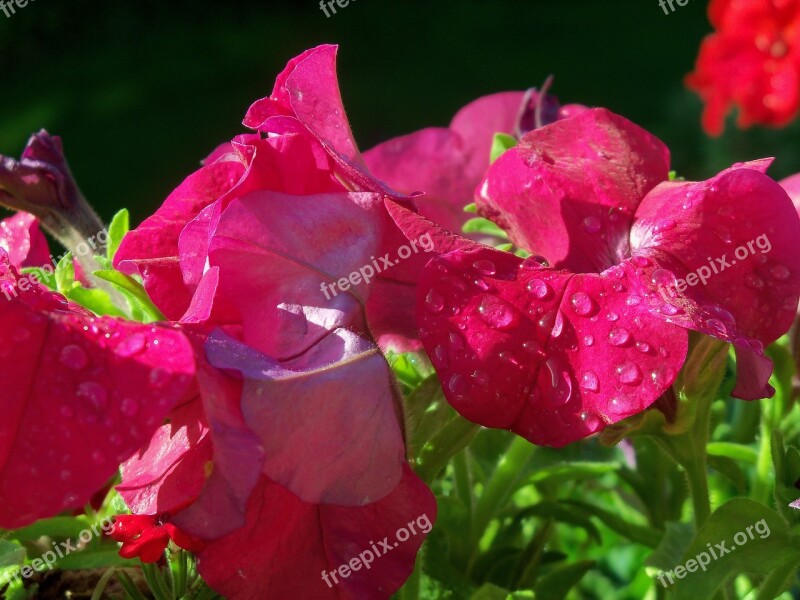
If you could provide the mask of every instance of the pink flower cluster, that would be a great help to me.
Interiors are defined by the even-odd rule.
[[[737,357],[736,396],[752,400],[770,395],[771,364],[763,349],[790,328],[800,296],[800,258],[794,249],[800,218],[786,191],[765,174],[769,160],[736,165],[705,182],[670,181],[668,148],[652,135],[608,110],[559,105],[547,94],[512,92],[481,98],[458,113],[449,128],[428,128],[360,154],[346,118],[335,73],[336,47],[320,46],[290,61],[270,96],[253,103],[243,122],[251,130],[218,147],[119,247],[114,266],[140,280],[166,320],[153,326],[96,316],[39,287],[0,304],[0,376],[5,383],[0,451],[0,527],[12,528],[80,506],[123,465],[120,492],[134,515],[121,517],[115,534],[126,555],[156,561],[170,540],[197,553],[200,572],[213,588],[228,597],[388,598],[409,576],[424,535],[413,537],[367,569],[353,572],[332,589],[320,578],[424,513],[434,520],[436,500],[406,462],[402,398],[382,352],[426,349],[440,378],[446,398],[463,416],[483,426],[508,429],[536,443],[561,447],[648,408],[671,387],[686,358],[690,330],[732,343]],[[21,268],[47,260],[36,221],[23,215],[4,222],[0,231],[0,286],[15,286]],[[678,291],[673,283],[729,249],[768,234],[772,250],[729,267],[703,284]],[[528,259],[460,236],[464,206],[475,200],[480,214],[501,226]],[[329,298],[319,290],[423,236],[432,247]],[[62,192],[46,165],[24,158],[0,164],[0,193],[31,194],[15,177],[22,167],[38,194]],[[519,143],[489,166],[489,151],[496,131],[514,135]]]

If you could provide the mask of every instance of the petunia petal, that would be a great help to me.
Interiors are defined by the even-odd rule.
[[[537,444],[560,446],[587,436],[648,407],[671,385],[687,354],[687,333],[651,315],[646,306],[631,300],[630,288],[636,268],[628,262],[599,274],[573,274],[544,268],[533,259],[523,260],[513,255],[474,244],[467,248],[461,247],[430,260],[421,276],[417,308],[420,337],[440,377],[446,398],[463,416],[484,426],[509,429]],[[392,211],[404,229],[413,236],[413,222],[422,227],[424,220],[400,208]],[[446,249],[448,238],[434,233],[438,251]]]
[[[14,300],[0,302],[0,329],[8,334],[0,350],[0,380],[6,383],[2,399],[5,417],[0,424],[0,527],[16,528],[63,511],[80,507],[117,471],[119,463],[125,460],[151,436],[171,408],[188,390],[194,375],[194,362],[190,346],[183,334],[171,328],[145,325],[106,318],[96,318],[81,309],[69,307],[62,297],[37,290],[20,291]],[[0,289],[17,286],[18,276],[7,265],[0,263]]]
[[[767,363],[763,357],[763,348],[785,333],[793,323],[800,294],[800,256],[796,251],[796,241],[800,235],[800,217],[785,191],[761,171],[763,165],[736,165],[705,183],[665,183],[651,192],[640,205],[631,234],[631,244],[653,312],[672,323],[708,334],[734,344],[741,359],[738,395],[751,399],[769,395]],[[746,384],[748,376],[755,377],[756,384]],[[754,353],[761,358],[747,356]]]
[[[577,272],[599,272],[618,263],[628,255],[628,233],[634,211],[645,194],[668,177],[669,151],[658,139],[627,120],[603,109],[592,109],[534,131],[525,136],[518,146],[503,154],[491,167],[479,190],[477,201],[480,214],[494,221],[507,232],[517,246],[545,257],[555,266]]]
[[[11,265],[18,269],[25,267],[40,267],[46,265],[52,267],[49,248],[44,234],[40,231],[38,219],[31,214],[20,212],[0,222],[0,249],[4,249],[8,254]]]
[[[391,494],[382,500],[362,507],[343,507],[305,503],[280,486],[264,478],[249,502],[247,525],[233,534],[208,544],[199,555],[199,571],[212,588],[231,600],[248,600],[254,597],[297,598],[313,598],[317,600],[382,600],[392,595],[406,580],[413,570],[416,554],[436,517],[435,499],[425,485],[406,466],[401,482]],[[345,578],[337,574],[335,580],[329,573],[350,564],[355,558],[363,562]],[[328,573],[328,585],[322,577],[323,571]]]
[[[211,334],[206,345],[209,361],[219,369],[240,371],[244,379],[241,407],[245,422],[258,436],[264,450],[264,473],[306,502],[355,506],[364,505],[384,497],[394,489],[400,479],[405,452],[397,410],[398,405],[388,366],[376,347],[348,330],[339,329],[330,333],[301,356],[279,363],[220,333]]]

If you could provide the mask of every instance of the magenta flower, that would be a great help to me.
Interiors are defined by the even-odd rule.
[[[491,166],[478,195],[479,212],[502,226],[517,246],[547,258],[553,268],[534,256],[525,260],[438,231],[433,237],[440,255],[429,262],[421,278],[417,312],[421,339],[440,376],[449,402],[464,416],[485,426],[509,429],[536,443],[559,446],[575,441],[647,408],[672,384],[686,357],[688,330],[696,330],[733,344],[739,361],[735,395],[750,400],[770,395],[771,363],[762,350],[790,328],[800,293],[800,258],[792,246],[800,231],[800,219],[783,189],[763,173],[769,161],[737,165],[706,182],[668,182],[669,152],[659,140],[622,118],[598,108],[532,132]],[[433,225],[401,207],[389,208],[409,238]]]
[[[364,161],[371,172],[396,189],[406,193],[425,192],[416,201],[419,213],[439,225],[453,232],[460,232],[469,215],[462,209],[473,201],[474,191],[488,168],[492,143],[495,134],[500,133],[521,137],[535,128],[578,113],[586,109],[578,105],[560,106],[553,96],[543,95],[533,89],[526,92],[505,92],[482,97],[465,106],[456,114],[448,128],[431,127],[384,142],[364,154]]]
[[[46,238],[41,232],[38,219],[30,214],[21,212],[0,222],[0,248],[7,253],[10,264],[17,269],[28,267],[40,267],[51,264],[50,253]]]
[[[185,180],[156,213],[125,238],[114,260],[121,270],[140,275],[155,304],[188,332],[203,355],[197,366],[198,393],[175,411],[142,452],[124,465],[120,493],[133,511],[203,540],[199,570],[216,590],[233,599],[265,594],[280,597],[290,589],[299,596],[321,598],[386,598],[408,578],[424,532],[374,566],[332,588],[323,579],[309,578],[308,562],[329,573],[422,514],[434,521],[436,509],[432,494],[408,468],[396,384],[375,340],[387,340],[399,332],[396,323],[374,315],[391,315],[394,303],[384,307],[380,298],[404,297],[390,290],[413,291],[413,280],[394,279],[403,267],[366,278],[363,268],[407,241],[385,209],[385,196],[404,201],[358,166],[354,142],[331,124],[340,105],[333,67],[334,48],[324,47],[294,60],[279,79],[272,97],[254,104],[246,122],[256,122],[259,133],[240,136],[216,149],[202,168]],[[413,336],[413,304],[408,303],[404,335]],[[428,259],[421,253],[416,260],[417,269]],[[331,112],[327,121],[318,117],[322,110]]]
[[[0,347],[0,378],[4,383],[2,403],[4,417],[0,429],[0,527],[15,528],[80,507],[117,472],[118,464],[130,456],[157,428],[175,403],[184,396],[194,377],[194,363],[191,347],[182,333],[170,327],[147,325],[108,318],[99,318],[36,285],[25,285],[4,250],[0,250],[0,326],[4,342]]]

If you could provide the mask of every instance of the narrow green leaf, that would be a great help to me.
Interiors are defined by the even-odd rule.
[[[512,136],[502,133],[496,133],[493,138],[490,156],[490,163],[494,163],[498,158],[508,150],[516,146],[518,141]]]
[[[114,216],[109,227],[108,232],[107,252],[106,256],[109,261],[113,261],[115,255],[124,237],[128,232],[130,228],[129,217],[129,211],[126,209],[122,209]]]
[[[481,217],[477,217],[467,221],[463,226],[462,231],[465,233],[478,233],[500,237],[504,239],[508,239],[507,234],[499,227],[491,221]]]

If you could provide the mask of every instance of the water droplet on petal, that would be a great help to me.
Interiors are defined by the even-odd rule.
[[[641,352],[646,354],[650,352],[651,348],[651,347],[648,343],[644,342],[636,342],[636,348]]]
[[[660,347],[659,350],[659,354],[662,358],[666,358],[670,355],[669,354],[668,350],[664,347]]]
[[[619,318],[619,317],[615,312],[611,311],[609,311],[606,315],[606,319],[610,322],[616,322]]]
[[[682,309],[673,305],[665,303],[661,305],[659,310],[663,314],[669,316],[674,316],[679,314],[684,311]]]
[[[121,342],[116,349],[116,353],[120,356],[124,358],[136,355],[145,349],[146,343],[146,339],[144,335],[140,333],[134,333]]]
[[[595,233],[599,232],[602,226],[600,219],[594,216],[587,216],[583,221],[583,226],[585,230],[589,233]]]
[[[561,311],[557,311],[554,322],[552,332],[552,337],[556,338],[560,337],[563,331],[564,324],[564,320],[563,315]]]
[[[490,276],[496,274],[496,269],[495,264],[488,260],[478,260],[473,263],[473,267],[480,273],[484,275]]]
[[[94,382],[84,382],[79,385],[77,392],[77,396],[91,404],[96,410],[101,411],[106,409],[108,404],[108,391],[101,384]]]
[[[723,322],[717,319],[712,318],[706,320],[705,323],[706,328],[708,329],[710,334],[719,337],[726,338],[728,335],[727,329]]]
[[[448,389],[455,395],[460,396],[466,393],[469,388],[469,384],[463,376],[459,374],[453,374],[450,378],[448,382]]]
[[[551,400],[556,404],[561,405],[565,404],[570,400],[572,393],[572,381],[569,375],[566,371],[559,368],[554,359],[551,359],[545,362],[551,375],[551,385],[553,389]]]
[[[631,258],[631,262],[636,266],[642,268],[649,266],[652,263],[649,259],[643,256],[635,256]]]
[[[449,335],[449,340],[451,349],[458,351],[464,349],[464,341],[460,334],[452,331]]]
[[[571,306],[575,313],[581,316],[589,316],[596,308],[594,303],[590,296],[584,292],[578,292],[573,294],[570,300]]]
[[[59,356],[59,360],[62,365],[70,369],[78,371],[84,369],[88,366],[89,360],[85,351],[80,347],[76,345],[67,345],[62,350]]]
[[[120,406],[120,410],[124,417],[129,417],[129,418],[134,416],[138,413],[139,409],[139,405],[137,401],[131,398],[127,398],[122,401]]]
[[[631,362],[626,362],[616,366],[616,372],[618,380],[622,383],[630,385],[635,385],[640,383],[642,379],[642,374],[640,368],[635,364]]]
[[[675,228],[677,224],[673,219],[664,219],[655,224],[654,230],[655,233],[660,233],[664,232],[669,231]]]
[[[520,265],[520,269],[536,269],[545,268],[550,266],[548,261],[544,257],[537,255],[532,255],[525,258]]]
[[[596,374],[591,371],[587,371],[583,376],[580,385],[581,388],[586,389],[590,391],[597,392],[599,388],[599,380]]]
[[[491,327],[500,330],[508,330],[517,326],[519,322],[519,313],[513,306],[495,296],[484,296],[479,306],[479,313],[483,321]]]
[[[626,300],[626,304],[629,306],[635,306],[641,303],[641,299],[639,296],[635,295],[630,295]]]
[[[425,300],[425,304],[428,311],[435,314],[442,312],[444,308],[444,299],[442,295],[435,291],[436,290],[431,289],[426,296]]]
[[[533,279],[527,283],[527,289],[535,298],[543,300],[549,297],[552,291],[549,285],[545,282],[539,279]]]
[[[594,337],[591,335],[586,335],[584,338],[584,344],[587,346],[592,346],[594,343]]]
[[[487,282],[481,278],[477,278],[472,281],[472,282],[476,287],[484,291],[488,291],[491,288]]]
[[[439,345],[434,348],[433,357],[439,367],[447,367],[449,363],[448,362],[448,357],[446,349]]]
[[[610,344],[614,346],[621,346],[627,343],[630,339],[630,334],[628,330],[624,328],[615,328],[610,331],[608,336]]]
[[[165,369],[156,366],[150,373],[148,377],[149,385],[154,389],[162,389],[168,384],[171,378],[170,373]]]
[[[487,386],[490,380],[489,376],[486,372],[479,370],[475,370],[471,376],[474,381],[479,385],[483,387]]]
[[[783,281],[789,278],[790,273],[789,269],[782,265],[775,265],[770,269],[770,273],[773,278],[779,281]]]
[[[664,269],[657,269],[652,273],[651,282],[655,285],[665,287],[671,287],[676,285],[677,281],[675,275],[671,271]]]
[[[745,285],[750,288],[756,290],[760,290],[764,288],[764,281],[757,275],[753,273],[748,273],[744,278]]]

